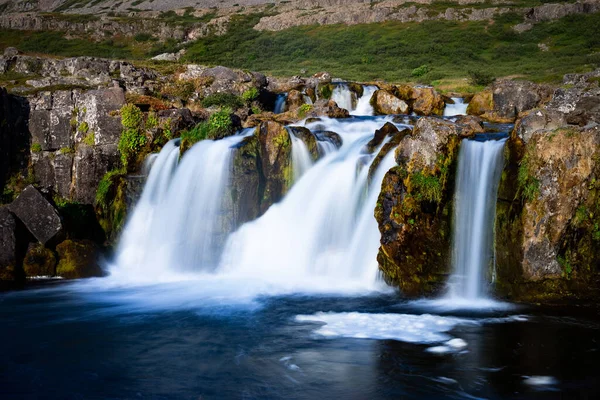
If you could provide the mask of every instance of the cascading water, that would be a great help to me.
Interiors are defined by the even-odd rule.
[[[456,301],[474,302],[486,298],[486,273],[493,264],[494,260],[494,228],[497,192],[503,167],[503,150],[506,139],[485,141],[469,140],[463,140],[460,149],[456,182],[455,197],[452,265],[454,270],[449,283],[450,288],[449,297]]]
[[[282,93],[277,96],[275,103],[274,110],[274,114],[279,114],[284,112],[287,98],[287,93]]]
[[[385,157],[369,185],[368,180],[368,170],[375,156],[363,153],[364,146],[372,137],[372,132],[381,126],[381,122],[367,121],[344,124],[334,120],[318,122],[326,125],[327,130],[337,130],[343,138],[344,143],[341,149],[326,156],[305,173],[281,202],[272,206],[260,219],[246,224],[230,236],[220,269],[224,272],[253,279],[259,277],[280,287],[315,290],[319,287],[332,290],[371,289],[378,287],[376,254],[379,242],[379,233],[373,213],[383,176],[394,163],[393,152]]]
[[[363,86],[363,95],[358,99],[357,105],[355,109],[351,111],[351,114],[359,116],[370,116],[374,114],[374,110],[370,103],[372,97],[374,93],[379,88],[376,86]]]
[[[292,145],[292,164],[294,176],[294,181],[298,181],[305,172],[312,167],[313,161],[306,145],[303,141],[295,136],[292,132],[288,131],[291,139]]]
[[[122,279],[158,281],[172,279],[174,271],[180,273],[203,270],[212,270],[218,261],[228,228],[220,213],[224,189],[228,182],[232,147],[243,139],[252,129],[240,135],[216,141],[207,140],[199,142],[187,151],[178,165],[179,149],[175,140],[166,144],[154,164],[141,197],[123,232],[116,256],[116,263],[110,273]]]
[[[350,111],[354,110],[354,103],[355,103],[354,99],[356,95],[352,92],[347,84],[343,83],[335,86],[331,96],[332,100],[334,100],[340,108],[343,108]]]
[[[466,115],[467,109],[469,103],[464,103],[464,98],[455,97],[451,97],[455,104],[446,104],[443,114],[443,116],[447,117],[463,115]]]

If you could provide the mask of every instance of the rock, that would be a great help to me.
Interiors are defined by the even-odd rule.
[[[6,206],[0,206],[0,284],[3,281],[13,282],[22,280],[24,277],[21,267],[23,255],[23,240],[21,240],[19,233],[18,221],[16,219]]]
[[[94,242],[87,240],[65,240],[56,247],[59,261],[56,270],[56,274],[61,277],[68,279],[74,279],[103,276],[103,272],[100,266],[100,249]]]
[[[536,109],[524,113],[520,119],[515,123],[514,132],[524,143],[527,143],[536,132],[545,131],[552,131],[566,125],[566,120],[563,114],[554,110]]]
[[[403,114],[407,114],[409,111],[409,107],[407,103],[385,90],[376,90],[371,99],[371,104],[374,110],[376,115]]]
[[[196,65],[187,65],[187,71],[179,75],[179,80],[195,80],[199,79],[205,82],[205,86],[200,89],[198,94],[202,98],[217,93],[230,93],[240,96],[249,89],[254,88],[261,90],[267,86],[267,78],[262,74],[255,72],[248,72],[240,70],[236,70],[221,66],[212,68],[208,68]]]
[[[485,128],[482,120],[476,116],[466,115],[458,116],[455,120],[456,124],[466,127],[463,129],[472,131],[474,133],[485,133]]]
[[[304,143],[312,158],[314,162],[318,159],[319,155],[319,151],[316,137],[310,130],[304,127],[296,126],[290,126],[286,128],[290,134],[299,139]]]
[[[228,214],[232,216],[232,231],[246,222],[256,219],[261,213],[262,188],[265,186],[262,180],[262,165],[259,156],[259,144],[257,135],[253,135],[246,138],[235,147],[232,164],[230,192],[230,196],[225,196],[225,200],[231,202]]]
[[[57,240],[63,234],[63,227],[61,219],[57,211],[52,204],[48,202],[40,192],[30,184],[23,191],[9,206],[9,210],[19,218],[35,238],[43,245]]]
[[[460,133],[462,128],[456,124],[431,117],[422,117],[416,124],[411,135],[406,132],[402,137],[395,152],[398,165],[388,171],[384,178],[375,213],[381,235],[381,245],[377,258],[385,280],[390,284],[400,287],[404,295],[413,296],[439,291],[445,283],[450,249],[450,230],[455,166],[461,140]]]
[[[206,118],[199,118],[191,113],[189,109],[185,108],[179,109],[172,109],[162,110],[158,112],[159,122],[160,125],[163,126],[169,121],[168,128],[174,135],[182,131],[193,127],[203,119],[208,119]]]
[[[174,62],[179,61],[182,56],[186,53],[185,49],[181,49],[181,50],[175,53],[163,53],[153,57],[150,59],[157,61],[167,61]]]
[[[304,104],[305,104],[304,95],[300,92],[296,90],[291,90],[288,94],[286,101],[288,111],[293,111],[299,108]]]
[[[398,133],[399,131],[395,125],[389,122],[387,122],[383,127],[375,131],[373,138],[365,146],[365,152],[369,153],[373,153],[383,142],[386,137],[391,137]]]
[[[412,109],[416,114],[425,116],[434,115],[442,115],[445,107],[445,103],[443,97],[432,88],[428,87],[415,87],[412,91]]]
[[[28,151],[30,147],[30,135],[27,123],[29,116],[30,109],[26,99],[21,97],[8,94],[4,88],[0,88],[0,195],[4,192],[5,184],[10,176],[21,175],[27,177],[30,152]]]
[[[263,213],[270,205],[279,201],[287,191],[293,180],[293,170],[291,162],[291,140],[288,131],[283,125],[270,121],[260,123],[254,134],[258,140],[258,148],[260,156],[262,172],[265,180],[265,187],[261,206]]]
[[[369,169],[369,180],[373,177],[377,170],[381,162],[388,153],[395,150],[402,140],[407,136],[412,134],[412,132],[409,128],[405,128],[400,131],[397,131],[392,134],[390,140],[382,146],[372,163]]]
[[[46,276],[54,276],[56,272],[56,257],[53,251],[44,247],[43,245],[31,243],[28,248],[27,252],[23,261],[23,269],[27,277]]]
[[[542,105],[550,99],[552,91],[549,87],[524,81],[500,80],[494,83],[491,90],[482,92],[475,95],[469,104],[467,111],[468,114],[479,116],[491,122],[506,123],[511,123],[515,121],[520,113],[533,109]]]
[[[6,48],[5,49],[3,55],[8,58],[14,57],[18,55],[19,53],[19,51],[14,47],[8,47]]]
[[[343,140],[340,135],[334,132],[328,131],[315,131],[314,133],[318,141],[326,141],[332,143],[335,147],[339,149],[342,145],[343,144]]]
[[[99,182],[106,173],[116,168],[120,163],[120,158],[117,146],[116,144],[112,144],[92,146],[82,143],[76,148],[73,164],[73,175],[74,183],[72,189],[71,199],[78,202],[86,204],[94,204],[96,191]]]
[[[330,118],[349,118],[350,116],[349,111],[345,109],[339,107],[334,100],[328,100],[322,99],[317,101],[314,105],[313,109],[306,114],[306,116],[317,117],[322,116],[326,116]]]
[[[268,77],[268,84],[266,89],[270,92],[275,93],[284,93],[289,92],[292,90],[296,90],[301,91],[306,84],[305,80],[299,76],[294,76],[290,78],[286,78]]]
[[[498,287],[500,293],[515,298],[533,300],[559,298],[574,294],[582,295],[598,289],[596,266],[600,259],[595,250],[599,238],[597,213],[600,209],[600,198],[596,182],[600,167],[600,131],[596,128],[585,130],[578,128],[567,127],[550,130],[538,130],[532,133],[524,149],[518,167],[508,170],[500,186],[514,186],[516,191],[514,199],[499,201],[496,225],[496,236]],[[515,134],[510,140],[517,139]]]

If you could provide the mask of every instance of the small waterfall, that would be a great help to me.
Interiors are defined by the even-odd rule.
[[[359,116],[373,116],[374,112],[373,108],[370,103],[372,97],[374,93],[379,88],[376,86],[364,86],[363,90],[363,94],[360,98],[357,103],[356,109],[351,112],[351,114]]]
[[[228,182],[231,165],[232,146],[241,141],[251,130],[243,135],[235,136],[216,141],[205,140],[198,143],[188,150],[178,165],[179,151],[178,142],[174,140],[165,145],[154,164],[140,200],[125,227],[116,255],[116,264],[111,270],[111,274],[123,279],[158,281],[171,278],[175,273],[212,270],[217,263],[229,227],[220,212],[224,190]]]
[[[335,290],[350,288],[372,289],[378,286],[377,278],[378,274],[376,258],[380,235],[373,214],[384,174],[394,164],[393,151],[385,158],[368,186],[368,170],[375,156],[362,154],[363,147],[372,137],[374,129],[381,126],[381,122],[375,124],[369,121],[344,125],[338,121],[327,120],[327,129],[337,131],[344,138],[341,149],[328,154],[304,174],[280,203],[274,205],[260,218],[243,226],[230,236],[218,271],[250,279],[263,279],[278,287],[288,287],[313,288],[319,286]]]
[[[455,97],[451,97],[455,104],[446,104],[443,114],[443,116],[448,117],[455,116],[466,115],[467,108],[469,103],[464,103],[464,98]]]
[[[462,141],[459,157],[455,192],[453,246],[452,262],[453,266],[453,274],[450,279],[450,298],[457,301],[472,301],[486,298],[486,275],[494,261],[494,230],[496,203],[498,187],[503,168],[503,150],[506,139],[485,141],[467,140]]]
[[[284,112],[287,98],[287,93],[280,93],[282,94],[278,94],[275,102],[274,111],[272,111],[276,114],[280,114]]]
[[[294,177],[294,181],[298,181],[305,172],[312,167],[313,161],[309,151],[305,143],[288,130],[291,139],[292,147],[292,162]]]
[[[331,98],[336,102],[339,107],[350,111],[354,110],[354,100],[355,94],[352,92],[347,84],[342,83],[336,85],[332,93]]]

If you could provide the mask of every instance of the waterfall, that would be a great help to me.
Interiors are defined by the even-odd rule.
[[[292,164],[294,177],[294,181],[298,181],[305,172],[312,167],[313,161],[310,153],[305,143],[300,139],[296,137],[293,133],[288,130],[291,139],[292,147]]]
[[[497,193],[503,166],[503,150],[506,139],[485,141],[467,140],[462,141],[459,157],[455,194],[453,242],[453,252],[452,257],[453,273],[450,279],[450,298],[459,302],[486,299],[486,275],[494,261],[494,228]]]
[[[336,85],[332,93],[331,97],[337,104],[341,108],[351,111],[354,109],[354,98],[355,94],[351,91],[348,85],[344,83]]]
[[[359,116],[370,116],[374,114],[374,110],[370,103],[372,97],[374,93],[379,88],[376,86],[364,86],[363,90],[363,94],[360,98],[357,103],[356,109],[351,112],[351,114]]]
[[[284,112],[287,98],[287,93],[280,93],[282,94],[278,94],[275,102],[274,111],[275,114],[279,114]]]
[[[443,114],[443,116],[447,117],[463,115],[466,115],[467,108],[469,103],[464,103],[464,98],[455,97],[451,97],[455,104],[446,104]]]
[[[181,161],[177,163],[179,156],[178,142],[174,140],[165,145],[151,169],[149,177],[141,197],[125,227],[117,250],[115,263],[110,273],[123,279],[155,281],[172,278],[174,274],[195,271],[211,271],[218,261],[227,231],[227,224],[220,212],[224,190],[228,182],[232,147],[253,131],[249,130],[240,135],[216,141],[206,140],[199,142],[186,152]]]
[[[343,138],[343,145],[339,150],[328,154],[304,174],[280,203],[274,205],[260,218],[243,226],[230,236],[219,268],[221,272],[254,279],[263,279],[279,287],[312,288],[320,286],[336,290],[347,288],[374,288],[378,286],[377,278],[378,272],[376,258],[380,236],[373,214],[384,173],[394,164],[393,151],[383,160],[369,186],[368,181],[368,170],[375,156],[362,153],[364,146],[372,137],[374,130],[382,124],[370,121],[346,124],[328,119],[326,130],[336,130]]]

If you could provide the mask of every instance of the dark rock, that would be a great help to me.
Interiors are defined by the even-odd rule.
[[[112,144],[100,146],[89,146],[82,143],[77,148],[74,159],[73,170],[74,183],[72,193],[72,200],[87,204],[93,204],[98,183],[105,174],[119,165],[120,161],[120,157],[116,144]]]
[[[4,190],[5,184],[9,177],[13,175],[18,174],[26,176],[29,159],[30,136],[27,124],[29,117],[29,105],[26,99],[8,94],[4,88],[0,88],[0,195]]]
[[[387,154],[396,149],[405,136],[411,135],[412,131],[408,128],[404,128],[403,130],[391,133],[391,137],[389,141],[385,144],[382,147],[371,164],[369,171],[369,180],[373,177],[379,166],[381,162]],[[376,151],[376,148],[372,149]]]
[[[44,245],[31,243],[28,248],[27,252],[23,261],[23,269],[27,277],[42,276],[54,276],[56,272],[56,257],[53,251],[42,246]]]
[[[293,170],[291,162],[291,140],[287,129],[281,124],[272,121],[262,122],[255,132],[255,135],[258,139],[258,147],[261,163],[261,167],[265,182],[265,186],[261,206],[263,212],[271,205],[279,201],[287,191],[293,180]]]
[[[18,217],[37,240],[44,245],[59,238],[63,232],[63,227],[61,219],[57,211],[51,203],[47,201],[41,193],[34,187],[29,184],[23,191],[9,206],[10,211]]]
[[[225,196],[225,200],[231,199],[230,207],[232,218],[232,228],[240,227],[243,223],[256,219],[261,213],[261,208],[262,192],[264,188],[264,180],[262,172],[262,165],[259,156],[259,146],[258,137],[254,135],[246,138],[236,146],[232,162],[230,196]]]
[[[343,140],[341,136],[335,132],[327,131],[315,131],[314,133],[318,141],[327,141],[333,144],[338,148],[342,147],[343,141]]]
[[[22,252],[22,240],[20,240],[18,222],[6,206],[0,206],[0,284],[3,281],[13,282],[22,280],[24,277],[21,267],[23,255]]]
[[[100,266],[100,248],[94,242],[87,240],[65,240],[56,247],[59,261],[55,271],[57,275],[67,279],[73,279],[103,276],[103,272]]]
[[[389,122],[387,122],[383,127],[375,131],[373,138],[369,141],[365,147],[365,152],[369,153],[373,153],[383,142],[386,137],[390,137],[398,133],[399,131],[395,125]]]

